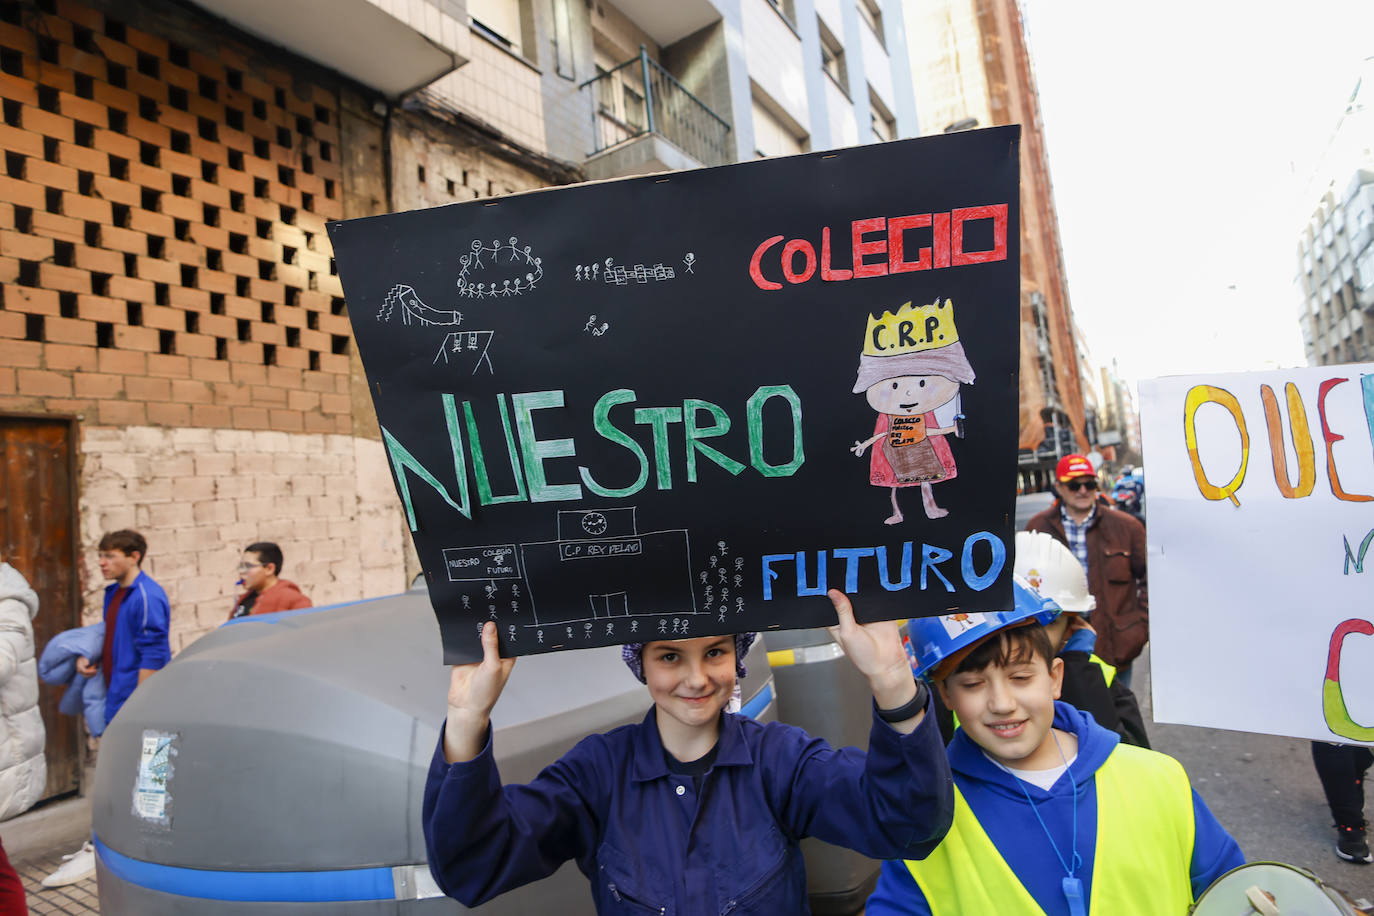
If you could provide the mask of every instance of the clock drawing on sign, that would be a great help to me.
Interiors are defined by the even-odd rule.
[[[598,536],[604,534],[607,529],[607,521],[605,516],[601,512],[592,511],[584,514],[581,520],[581,527],[587,533],[594,536]]]

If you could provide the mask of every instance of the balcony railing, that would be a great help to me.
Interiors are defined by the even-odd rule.
[[[640,55],[584,83],[581,88],[592,93],[594,155],[637,137],[656,132],[706,167],[731,162],[728,146],[729,125],[685,88],[670,74],[648,56],[642,45]]]

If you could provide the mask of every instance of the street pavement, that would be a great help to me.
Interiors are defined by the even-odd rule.
[[[30,916],[96,916],[99,912],[95,874],[74,884],[56,888],[43,888],[40,881],[62,864],[62,855],[73,852],[75,847],[64,847],[47,851],[14,864],[24,885]]]
[[[1343,891],[1361,906],[1373,910],[1365,901],[1374,901],[1374,865],[1355,865],[1339,859],[1335,853],[1336,833],[1313,765],[1309,741],[1232,731],[1153,723],[1150,684],[1149,649],[1136,661],[1133,686],[1146,719],[1153,747],[1178,759],[1186,767],[1194,787],[1224,827],[1235,837],[1248,861],[1278,861],[1304,867],[1330,885]],[[1372,805],[1367,791],[1366,813]]]
[[[1024,494],[1017,497],[1015,504],[1015,530],[1019,532],[1025,529],[1027,523],[1032,516],[1046,508],[1054,501],[1055,495],[1050,492]]]

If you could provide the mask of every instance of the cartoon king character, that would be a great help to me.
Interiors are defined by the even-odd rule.
[[[958,339],[951,300],[915,307],[909,301],[894,314],[886,310],[880,318],[869,317],[854,393],[865,392],[869,405],[879,413],[872,438],[856,442],[850,450],[861,457],[871,445],[870,482],[875,486],[890,488],[892,513],[884,522],[892,526],[904,520],[897,498],[898,488],[920,485],[926,517],[936,520],[949,514],[935,502],[932,484],[953,479],[958,471],[946,436],[952,433],[962,437],[959,384],[972,384],[976,376]]]

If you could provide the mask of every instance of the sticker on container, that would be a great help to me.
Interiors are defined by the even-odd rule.
[[[170,810],[172,799],[169,790],[177,750],[176,745],[177,735],[146,729],[143,733],[136,783],[134,787],[132,809],[135,816],[141,819],[166,826],[170,826]]]

